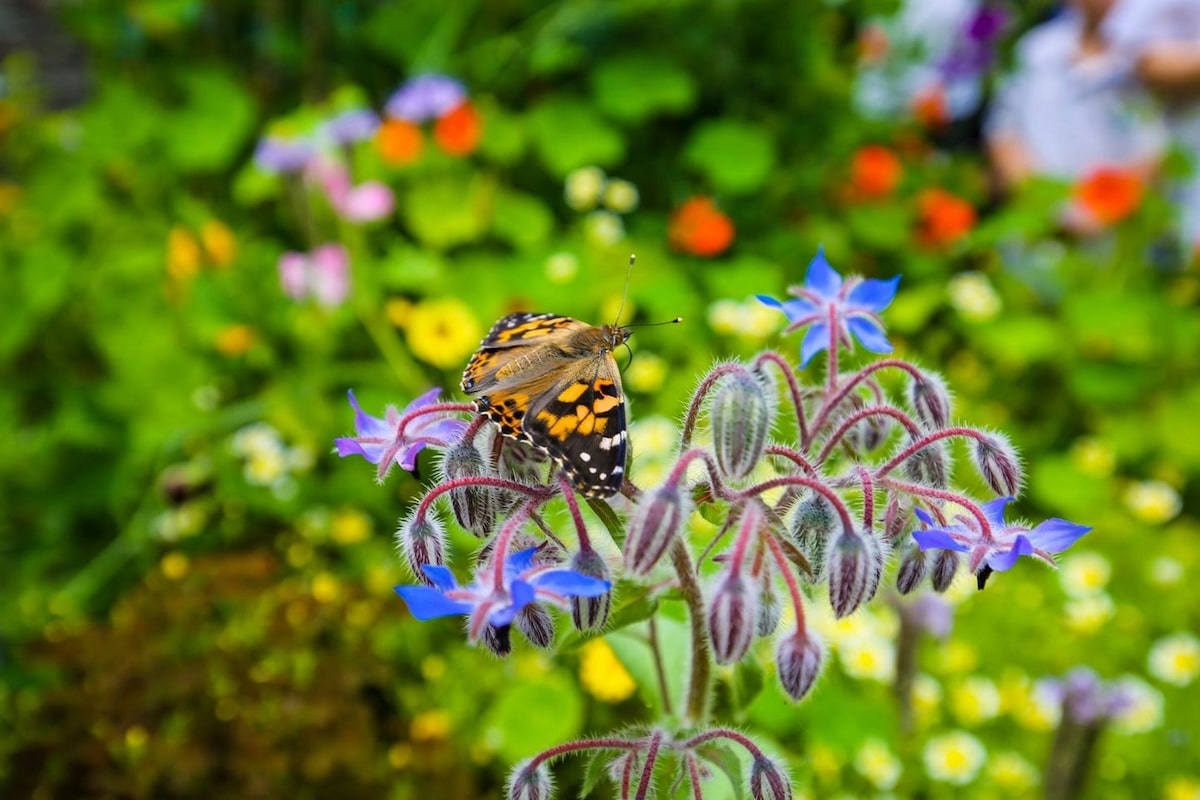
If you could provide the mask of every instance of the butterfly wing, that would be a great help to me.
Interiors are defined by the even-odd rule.
[[[549,357],[551,352],[539,346],[587,325],[568,317],[551,314],[516,313],[507,316],[495,323],[464,370],[461,383],[463,391],[469,395],[480,395],[499,386],[530,382],[553,370],[556,365]]]

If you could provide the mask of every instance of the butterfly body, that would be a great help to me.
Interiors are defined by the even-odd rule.
[[[587,496],[606,497],[618,492],[623,481],[627,439],[624,397],[613,350],[630,339],[630,329],[612,325],[592,326],[566,316],[520,313],[506,316],[495,324],[463,372],[462,389],[474,397],[477,410],[498,426],[503,435],[526,443],[549,454],[569,476],[577,488]]]

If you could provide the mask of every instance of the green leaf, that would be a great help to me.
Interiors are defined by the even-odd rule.
[[[625,156],[625,142],[619,131],[607,123],[586,103],[576,98],[554,97],[542,102],[531,111],[528,117],[535,147],[541,160],[551,172],[560,177],[579,167],[594,165],[604,167],[616,164]]]
[[[181,170],[198,172],[219,170],[228,167],[252,131],[255,114],[254,104],[241,84],[222,71],[194,68],[181,76],[184,99],[182,105],[171,113],[166,130],[166,146],[169,157]]]
[[[910,239],[911,219],[907,210],[895,204],[857,206],[849,210],[844,220],[854,236],[869,247],[884,250],[902,250]]]
[[[624,121],[637,122],[660,112],[684,112],[693,105],[696,93],[696,84],[689,73],[667,58],[648,54],[637,54],[620,57],[606,62],[592,72],[592,89],[597,105],[609,116]]]
[[[613,755],[609,750],[591,750],[589,756],[579,795],[580,800],[585,800],[591,797],[601,782],[607,779],[607,766]]]
[[[517,116],[507,113],[494,103],[482,102],[480,106],[484,134],[480,144],[480,154],[492,162],[503,165],[512,165],[525,154],[528,138],[524,120]]]
[[[776,164],[775,144],[769,132],[761,126],[730,119],[722,119],[705,123],[698,127],[684,149],[684,162],[705,175],[717,190],[733,194],[744,194],[760,189]]]
[[[1045,456],[1031,465],[1029,480],[1030,494],[1039,505],[1072,520],[1087,521],[1096,509],[1108,507],[1115,490],[1111,480],[1081,473],[1065,456]]]
[[[737,754],[730,746],[724,744],[708,743],[697,749],[697,755],[720,770],[728,779],[733,792],[733,797],[740,800],[744,797],[744,787],[749,784],[744,773],[742,763]]]
[[[414,185],[405,198],[403,206],[404,217],[416,237],[433,248],[444,249],[477,240],[482,237],[489,225],[491,204],[487,197],[488,186],[480,177],[460,176],[439,176]]]
[[[735,712],[748,705],[760,694],[765,685],[764,672],[761,664],[753,659],[743,659],[734,668],[732,678],[735,698],[739,707]]]
[[[583,721],[583,709],[582,700],[572,681],[560,672],[553,672],[530,680],[510,684],[491,705],[483,721],[482,738],[492,746],[505,761],[513,762],[577,736]]]
[[[554,229],[554,217],[545,204],[534,195],[524,193],[513,190],[502,189],[497,192],[493,229],[496,234],[519,249],[527,249],[543,243]]]

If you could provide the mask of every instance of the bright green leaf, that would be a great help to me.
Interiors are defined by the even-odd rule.
[[[619,57],[601,64],[592,74],[592,90],[597,104],[606,114],[617,119],[633,122],[639,121],[660,112],[678,112],[687,110],[694,102],[696,87],[691,75],[669,59],[655,55],[638,53]]]
[[[602,119],[587,103],[574,98],[557,97],[543,101],[531,111],[528,118],[535,146],[542,161],[556,176],[563,177],[573,169],[591,165],[606,167],[618,163],[625,155],[625,142],[620,132]]]
[[[775,143],[769,132],[759,125],[728,119],[721,119],[702,124],[695,131],[685,147],[683,157],[686,164],[704,174],[711,182],[714,189],[732,194],[744,194],[760,189],[776,164]]]

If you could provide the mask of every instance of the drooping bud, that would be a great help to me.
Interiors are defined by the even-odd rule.
[[[909,457],[905,462],[906,473],[910,480],[935,488],[944,489],[948,486],[949,466],[948,454],[942,442],[938,441],[924,447]]]
[[[906,504],[901,501],[899,495],[891,493],[885,510],[884,525],[884,540],[890,543],[898,542],[906,530],[912,517],[911,510]]]
[[[881,582],[886,561],[891,552],[890,543],[881,540],[871,531],[864,531],[863,536],[869,543],[869,550],[871,557],[871,570],[868,577],[867,592],[863,602],[868,602],[873,599]]]
[[[1023,473],[1017,453],[1007,438],[999,434],[990,434],[975,441],[975,445],[971,450],[973,460],[982,477],[1000,497],[1016,497],[1020,492],[1023,480]]]
[[[723,473],[735,479],[746,478],[762,457],[773,416],[773,406],[762,384],[748,371],[740,370],[725,377],[711,402],[710,411],[714,450],[719,467]]]
[[[751,584],[739,573],[727,572],[720,576],[708,604],[707,621],[710,641],[715,661],[719,664],[729,664],[740,660],[748,650],[757,627],[758,607],[756,587]]]
[[[902,594],[909,594],[929,575],[931,559],[926,552],[911,544],[906,547],[898,568],[896,580],[897,590]]]
[[[597,597],[573,597],[571,601],[572,619],[576,629],[584,632],[599,630],[606,624],[611,606],[612,594],[611,590]],[[601,556],[591,546],[580,549],[572,558],[569,567],[574,572],[607,581],[611,580],[609,569]]]
[[[554,623],[549,613],[537,602],[525,605],[517,614],[514,621],[517,628],[530,643],[539,648],[549,648],[554,640]]]
[[[544,760],[535,767],[531,768],[531,759],[527,759],[515,765],[510,775],[506,793],[507,800],[550,800],[553,795],[553,780]]]
[[[845,439],[855,452],[862,454],[869,453],[884,443],[891,428],[891,417],[875,414],[864,419],[857,423],[846,433]],[[849,409],[851,413],[859,411],[866,405],[860,396],[855,395],[850,398]]]
[[[496,462],[497,470],[502,478],[529,485],[544,484],[549,457],[545,454],[524,443],[496,435],[495,441],[499,442],[499,456]],[[524,498],[513,492],[500,491],[495,494],[498,513],[505,514]]]
[[[803,632],[796,630],[780,638],[776,651],[777,674],[784,690],[793,700],[798,701],[807,695],[819,675],[823,662],[824,654],[821,642],[812,632],[807,629]]]
[[[749,779],[751,797],[755,800],[791,800],[793,796],[790,782],[781,766],[764,756],[757,756],[754,762]]]
[[[481,538],[489,536],[493,530],[496,522],[497,504],[496,492],[490,488],[481,486],[467,486],[449,491],[452,509],[456,520],[460,526]],[[446,451],[440,463],[441,476],[444,482],[496,475],[496,471],[473,442],[463,440]]]
[[[829,542],[839,529],[839,521],[836,511],[830,501],[820,494],[815,493],[799,503],[794,514],[790,530],[791,535],[798,548],[802,551],[812,568],[811,581],[819,580],[824,570]]]
[[[874,577],[877,567],[876,547],[872,538],[847,530],[836,539],[830,551],[828,564],[829,596],[835,616],[840,619],[852,613],[869,598],[878,583],[878,579]]]
[[[913,380],[909,387],[909,400],[918,419],[931,430],[944,428],[949,425],[952,407],[952,399],[944,380],[935,372],[924,372]]]
[[[648,492],[640,501],[634,513],[623,549],[625,569],[629,574],[643,576],[650,572],[682,529],[691,509],[690,500],[674,483],[667,483]]]
[[[762,586],[756,622],[756,635],[761,636],[769,636],[775,631],[782,616],[782,604],[775,590],[768,571],[764,569],[762,577]]]
[[[944,593],[952,584],[960,562],[959,554],[954,550],[938,550],[933,562],[931,573],[931,585],[937,593]]]
[[[503,658],[508,656],[512,651],[511,636],[511,625],[498,626],[487,624],[483,629],[480,640],[486,648],[498,657]]]
[[[446,534],[443,524],[439,518],[433,514],[418,515],[415,510],[401,520],[395,535],[396,545],[405,563],[416,579],[427,585],[433,585],[422,568],[427,565],[445,565]]]

